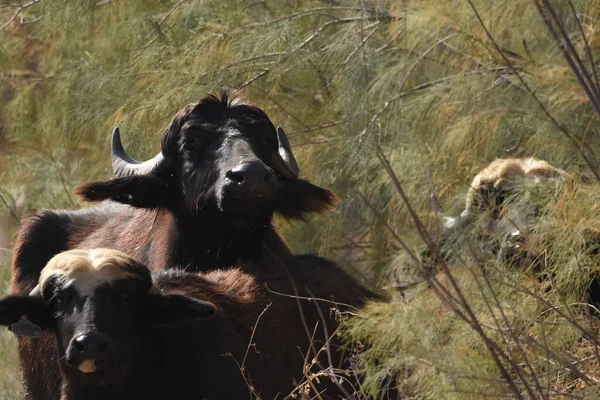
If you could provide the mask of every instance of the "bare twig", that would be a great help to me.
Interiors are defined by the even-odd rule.
[[[269,69],[265,69],[242,84],[237,88],[242,89],[249,85],[255,81],[259,79],[263,76],[267,74],[270,70]]]
[[[288,133],[288,137],[292,137],[300,135],[304,133],[316,131],[325,129],[343,124],[349,121],[354,118],[351,117],[343,120],[329,123],[317,126],[309,127],[305,129],[298,131],[292,131]]]
[[[303,17],[320,13],[326,11],[364,11],[364,8],[360,7],[342,6],[331,6],[327,7],[318,7],[310,9],[298,11],[297,12],[263,22],[259,23],[253,23],[242,26],[235,30],[241,30],[264,27],[276,23],[286,21],[291,21]],[[372,15],[379,16],[377,19],[388,19],[393,16],[388,15],[384,15],[378,10],[380,12],[372,12]],[[372,20],[376,17],[369,17]]]
[[[415,62],[409,67],[407,72],[404,77],[400,85],[399,91],[402,91],[410,75],[414,70],[419,63],[434,49],[448,40],[457,35],[456,34],[452,34],[445,37],[438,41],[433,45],[423,52]]]
[[[491,42],[504,61],[513,71],[522,84],[525,89],[548,118],[573,145],[587,165],[598,182],[600,182],[600,175],[589,158],[581,148],[578,142],[552,115],[530,87],[502,50],[487,28],[472,1],[473,0],[466,0],[470,5],[475,14],[477,19],[484,30],[488,38]]]
[[[249,350],[253,345],[253,341],[256,330],[259,322],[264,313],[265,313],[272,304],[272,302],[266,305],[266,306],[257,318],[257,319],[253,328],[252,329],[252,333],[245,353],[241,364],[242,368],[244,368],[247,357]]]
[[[230,357],[237,366],[241,373],[245,383],[249,390],[251,394],[255,396],[256,400],[262,400],[262,398],[258,392],[256,390],[250,379],[245,373],[243,366],[236,360],[232,353],[228,352],[222,355]]]
[[[266,4],[266,0],[260,0],[246,6],[242,11],[244,11],[248,9],[256,6],[262,4]]]
[[[315,297],[311,294],[311,297],[307,297],[298,295],[292,295],[279,292],[270,289],[265,282],[265,286],[268,291],[274,294],[285,297],[310,301],[313,302],[317,301],[322,302],[329,303],[337,307],[341,305],[342,306],[354,309],[359,311],[359,308],[348,304],[326,299]]]
[[[377,21],[373,30],[366,36],[363,39],[360,43],[348,56],[343,63],[343,65],[347,65],[348,63],[358,51],[362,48],[363,48],[366,43],[377,31],[381,22]]]
[[[30,2],[20,6],[19,7],[15,12],[11,18],[2,26],[0,28],[0,32],[2,31],[13,22],[22,11],[36,4],[42,0],[34,0]]]
[[[565,59],[587,95],[600,117],[600,94],[597,87],[592,80],[587,70],[570,39],[558,14],[548,0],[533,0],[542,19],[557,43]],[[544,4],[543,8],[540,1]],[[554,26],[551,22],[554,21]]]
[[[357,22],[365,20],[365,18],[359,17],[354,17],[350,18],[342,18],[333,20],[327,22],[322,25],[307,38],[296,47],[293,51],[294,52],[298,51],[304,47],[316,38],[323,30],[329,26],[336,24],[348,23]],[[373,20],[370,17],[369,20]]]
[[[1,192],[0,195],[0,201],[2,201],[2,202],[8,210],[11,216],[17,224],[20,222],[19,218],[15,210],[9,204]]]
[[[309,130],[309,127],[279,102],[275,99],[272,97],[270,93],[268,93],[259,87],[255,87],[264,94],[265,94],[267,99],[272,102],[280,109],[289,116],[305,128]]]
[[[320,308],[318,303],[313,301],[319,315],[319,317],[322,323],[324,337],[326,350],[325,351],[327,358],[329,366],[329,370],[333,372],[334,370],[333,362],[331,357],[330,336],[327,328],[327,324],[323,314]],[[335,375],[331,375],[335,383],[339,390],[343,393],[346,398],[351,398],[350,394],[342,384],[343,381],[339,381]],[[311,297],[315,297],[311,290],[307,287],[305,288]]]
[[[171,8],[159,23],[155,26],[155,30],[159,30],[161,26],[177,8],[181,6],[185,1],[186,0],[181,0]],[[159,33],[151,40],[141,49],[133,56],[134,61],[144,50],[145,50],[160,37],[160,30]],[[152,33],[148,34],[148,38],[150,37]]]
[[[579,16],[574,7],[572,0],[568,0],[569,5],[571,9],[572,13],[575,18],[583,40],[585,45],[586,51],[588,55],[589,61],[591,65],[594,77],[595,83],[597,88],[600,87],[596,70],[595,61],[590,49],[589,43],[583,29]]]

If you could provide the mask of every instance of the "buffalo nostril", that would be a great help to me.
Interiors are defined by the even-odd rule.
[[[70,367],[78,370],[86,374],[95,372],[101,369],[109,368],[114,362],[116,356],[114,344],[110,337],[102,333],[95,331],[90,331],[72,339],[67,349],[65,356],[65,364]]]
[[[224,174],[227,180],[226,185],[228,185],[230,190],[236,191],[239,193],[250,193],[262,196],[269,196],[273,193],[275,186],[276,176],[272,170],[261,161],[243,162]]]
[[[108,352],[111,348],[112,343],[109,337],[99,333],[93,332],[76,337],[72,342],[72,346],[73,350],[82,355],[92,357],[104,353]]]
[[[244,176],[241,174],[237,172],[231,170],[226,173],[226,176],[228,179],[237,183],[242,183],[244,180]]]
[[[73,343],[73,345],[74,349],[81,353],[82,352],[84,351],[84,337],[80,336],[81,337],[77,337]]]

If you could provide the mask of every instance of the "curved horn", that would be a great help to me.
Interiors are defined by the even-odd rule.
[[[285,178],[294,179],[298,178],[299,174],[299,168],[292,152],[290,144],[284,131],[281,127],[277,127],[278,149],[278,154],[275,154],[273,158],[273,163],[277,172]]]
[[[166,161],[162,153],[158,153],[154,158],[144,162],[140,162],[133,159],[127,154],[123,147],[120,136],[120,131],[118,127],[116,127],[113,132],[112,136],[111,149],[112,166],[115,177],[124,177],[134,175],[143,175],[155,172],[165,167]]]
[[[30,297],[41,297],[41,291],[39,283],[29,294]]]

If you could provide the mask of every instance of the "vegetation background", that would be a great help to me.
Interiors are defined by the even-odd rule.
[[[595,72],[600,55],[600,0],[197,0],[0,0],[0,214],[5,215],[3,229],[12,239],[22,217],[40,208],[73,208],[85,206],[71,192],[82,181],[110,178],[109,137],[113,127],[119,124],[128,152],[140,160],[156,154],[162,132],[176,111],[219,87],[236,87],[287,131],[304,176],[335,191],[344,200],[335,213],[291,226],[281,220],[278,224],[297,253],[316,252],[335,260],[372,287],[387,288],[391,301],[372,305],[344,329],[350,345],[371,344],[356,360],[367,376],[361,397],[376,396],[382,380],[396,373],[403,398],[597,398],[600,370],[597,323],[584,295],[598,269],[596,236],[600,231],[597,155],[600,150],[600,90]],[[495,158],[534,156],[570,173],[569,181],[538,196],[547,213],[535,230],[543,239],[543,268],[554,276],[551,286],[498,260],[480,261],[473,250],[459,261],[437,266],[459,283],[447,295],[435,289],[437,280],[415,287],[408,301],[400,287],[409,273],[423,277],[419,252],[425,241],[421,224],[430,232],[439,231],[439,221],[430,196],[434,194],[446,215],[460,214],[471,179]],[[4,331],[0,335],[0,399],[22,398],[14,338]],[[0,255],[0,292],[8,294],[10,251]]]

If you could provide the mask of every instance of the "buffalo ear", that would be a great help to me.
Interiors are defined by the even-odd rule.
[[[106,200],[110,200],[140,208],[148,208],[152,209],[161,208],[171,208],[175,202],[173,193],[176,193],[171,186],[170,182],[166,179],[153,174],[149,174],[110,179],[112,180],[87,183],[81,185],[76,188],[74,193],[82,198],[86,201],[92,202]]]
[[[292,219],[304,219],[306,214],[315,212],[320,213],[327,211],[332,211],[339,202],[337,196],[332,192],[317,186],[307,181],[300,179],[295,179],[291,180],[285,180],[283,184],[283,193],[281,201],[276,211],[285,218]]]
[[[52,325],[52,312],[50,308],[41,297],[35,296],[13,295],[0,300],[0,325],[9,327],[18,322],[24,317],[30,322],[42,329],[49,329]]]
[[[148,295],[144,305],[142,315],[144,322],[151,325],[157,325],[166,324],[184,321],[192,319],[205,319],[211,317],[214,313],[216,309],[214,305],[208,302],[195,299],[179,294],[166,294],[162,295]]]

